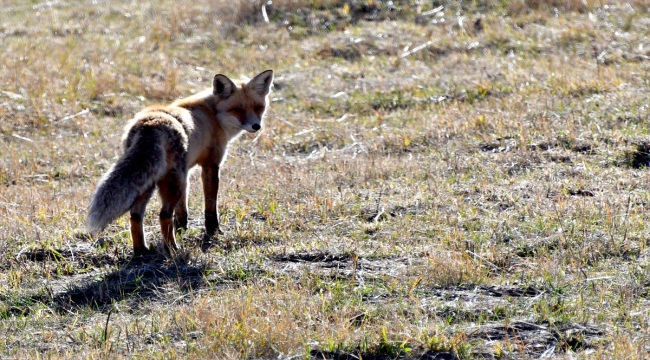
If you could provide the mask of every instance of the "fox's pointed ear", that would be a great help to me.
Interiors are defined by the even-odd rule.
[[[227,76],[220,74],[214,75],[213,84],[213,94],[223,99],[230,97],[234,93],[236,86]]]
[[[253,78],[248,84],[248,86],[256,91],[259,95],[266,96],[270,92],[270,88],[273,81],[273,70],[266,70]]]

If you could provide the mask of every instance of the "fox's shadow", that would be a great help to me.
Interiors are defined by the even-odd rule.
[[[128,306],[134,308],[142,302],[168,299],[170,291],[179,293],[179,297],[210,285],[204,276],[207,268],[205,264],[188,264],[183,261],[175,261],[159,255],[140,258],[134,257],[119,265],[117,269],[94,278],[83,280],[78,283],[69,283],[64,286],[65,290],[51,295],[51,301],[54,308],[60,311],[71,311],[88,306],[98,311],[106,311],[113,303],[125,301]]]
[[[90,307],[95,311],[104,312],[110,311],[115,303],[134,309],[144,302],[156,302],[161,303],[183,301],[191,298],[188,294],[195,293],[201,289],[235,285],[243,280],[228,273],[224,274],[221,267],[216,272],[209,255],[196,257],[197,252],[190,249],[200,250],[204,254],[216,250],[222,254],[232,252],[251,243],[266,243],[269,239],[241,239],[233,241],[200,233],[184,237],[182,244],[186,247],[179,255],[171,256],[162,253],[141,257],[133,257],[130,251],[124,253],[114,248],[110,241],[90,243],[80,243],[64,249],[23,249],[14,258],[19,262],[53,262],[62,267],[69,265],[77,269],[102,268],[106,270],[100,272],[92,271],[86,275],[81,274],[57,277],[48,282],[45,286],[26,296],[0,295],[0,306],[4,303],[7,314],[26,315],[31,312],[34,303],[41,303],[60,313],[67,313]],[[97,245],[115,249],[116,251],[98,251]]]
[[[100,272],[91,272],[86,275],[80,274],[54,278],[38,291],[26,296],[0,296],[0,302],[5,304],[9,313],[26,315],[31,312],[33,304],[42,303],[59,313],[66,313],[89,307],[96,311],[109,311],[116,302],[135,309],[143,302],[163,302],[189,298],[184,295],[196,292],[200,288],[219,286],[219,279],[209,280],[211,273],[206,262],[195,258],[187,253],[174,256],[165,255],[161,253],[143,257],[134,257],[129,254],[117,254],[108,252],[98,253],[94,247],[89,245],[64,249],[42,249],[21,251],[16,257],[16,261],[69,263],[78,268],[103,268],[108,270]]]

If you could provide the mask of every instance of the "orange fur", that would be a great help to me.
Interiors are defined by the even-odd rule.
[[[146,206],[156,186],[163,201],[159,217],[165,247],[172,252],[178,249],[174,234],[176,229],[187,227],[187,204],[186,195],[189,169],[196,165],[201,166],[205,201],[205,226],[207,235],[211,236],[219,231],[217,201],[219,177],[219,168],[226,156],[228,143],[244,131],[255,132],[260,130],[274,73],[270,69],[248,81],[236,84],[223,75],[215,75],[212,89],[178,100],[167,106],[151,106],[138,113],[127,125],[124,137],[124,154],[101,180],[91,202],[88,223],[89,230],[93,233],[100,231],[112,220],[129,210],[131,214],[131,229],[134,251],[137,255],[150,251],[145,241],[142,221]]]

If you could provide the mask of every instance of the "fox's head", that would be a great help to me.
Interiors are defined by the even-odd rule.
[[[217,116],[220,122],[227,131],[237,133],[242,130],[250,132],[256,132],[261,129],[262,121],[268,102],[268,96],[273,79],[273,70],[266,70],[247,82],[240,83],[238,86],[226,76],[219,74],[215,75],[213,82],[213,95],[219,99],[216,106]]]

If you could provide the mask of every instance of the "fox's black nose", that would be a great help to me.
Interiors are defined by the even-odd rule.
[[[253,124],[252,127],[253,130],[257,131],[261,128],[260,124]]]

